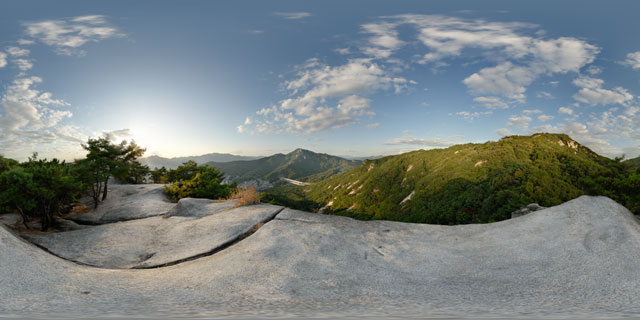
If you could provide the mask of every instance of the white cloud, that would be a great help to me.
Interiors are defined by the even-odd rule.
[[[455,114],[464,118],[465,120],[470,121],[480,117],[480,116],[489,115],[493,113],[492,111],[479,112],[459,111],[461,112],[456,112]]]
[[[73,115],[70,111],[55,109],[54,106],[63,106],[67,105],[64,101],[52,99],[50,93],[40,91],[34,88],[36,84],[42,81],[40,77],[26,77],[16,79],[7,86],[0,102],[2,113],[0,117],[0,153],[9,154],[18,154],[22,151],[22,155],[31,153],[34,149],[28,150],[36,144],[54,144],[59,137],[55,127],[63,121]]]
[[[544,99],[554,99],[554,96],[548,92],[544,91],[540,91],[536,96],[537,98]]]
[[[244,125],[239,125],[235,128],[237,128],[238,133],[243,133],[245,132],[245,128]]]
[[[30,45],[35,43],[36,42],[32,40],[21,39],[17,40],[17,42],[19,45]]]
[[[542,110],[536,109],[525,109],[524,111],[523,109],[523,114],[529,115],[534,114],[541,114],[542,112]]]
[[[254,29],[252,30],[247,31],[251,34],[255,35],[259,35],[264,33],[264,30]]]
[[[513,135],[513,134],[509,129],[505,128],[501,128],[497,130],[496,129],[496,133],[501,136],[503,137]]]
[[[434,148],[444,147],[448,147],[459,143],[459,141],[451,138],[447,139],[435,138],[416,138],[409,135],[405,133],[403,137],[394,139],[390,141],[384,142],[385,145],[413,145],[429,147]]]
[[[110,38],[122,36],[115,27],[109,26],[104,16],[95,15],[89,16],[82,16],[69,19],[53,20],[47,20],[25,23],[26,30],[26,34],[39,41],[53,47],[58,54],[69,55],[81,55],[85,53],[78,48],[89,42],[98,42]]]
[[[13,47],[8,47],[6,51],[12,56],[15,57],[19,57],[29,55],[30,51],[31,50],[11,46]]]
[[[14,62],[19,69],[19,70],[24,71],[30,70],[33,66],[32,62],[26,59],[15,59]]]
[[[112,141],[117,142],[119,141],[128,139],[132,137],[133,135],[130,129],[126,128],[125,129],[121,129],[109,131],[104,131],[103,130],[102,135]]]
[[[505,109],[509,108],[509,105],[501,100],[500,98],[493,96],[484,97],[486,96],[481,96],[473,99],[476,102],[483,104],[486,108],[491,109]]]
[[[376,128],[380,127],[381,124],[379,123],[372,123],[365,125],[369,128]]]
[[[365,32],[373,35],[363,48],[363,52],[375,58],[388,58],[406,43],[401,40],[397,30],[400,25],[411,25],[418,31],[417,40],[429,50],[421,56],[419,63],[431,63],[436,67],[447,63],[442,60],[460,57],[464,50],[471,49],[479,50],[490,61],[498,61],[497,66],[484,68],[472,74],[463,81],[474,95],[483,96],[501,96],[515,102],[524,102],[526,98],[526,88],[540,76],[559,73],[576,72],[593,61],[600,49],[580,39],[568,37],[549,39],[540,34],[531,35],[531,30],[537,26],[528,23],[510,22],[490,22],[480,19],[466,19],[437,15],[399,15],[383,18],[380,22],[364,24],[362,27]]]
[[[6,61],[7,55],[5,53],[1,52],[0,53],[0,68],[2,68],[6,66],[7,64],[7,59]]]
[[[312,15],[308,12],[277,12],[273,14],[281,17],[285,19],[290,19],[297,20],[309,17]]]
[[[532,118],[528,116],[524,115],[519,115],[521,116],[513,116],[509,118],[509,122],[507,124],[508,126],[515,127],[519,128],[523,130],[527,130],[530,122],[531,122]]]
[[[351,53],[351,52],[349,48],[338,48],[334,49],[335,52],[342,55],[346,55]]]
[[[634,52],[627,54],[626,59],[621,63],[628,66],[635,70],[640,69],[640,51],[636,51],[638,52]]]
[[[261,109],[256,113],[258,118],[254,119],[253,129],[258,132],[312,133],[332,129],[341,128],[358,123],[363,116],[371,116],[376,113],[370,107],[371,101],[364,96],[377,91],[392,89],[396,92],[400,92],[411,83],[405,79],[393,76],[381,66],[366,59],[357,59],[349,60],[346,64],[334,67],[323,64],[316,59],[310,59],[302,66],[298,67],[297,78],[283,82],[283,87],[290,92],[291,96],[270,107]],[[245,131],[249,128],[246,123],[240,130]]]
[[[574,85],[582,88],[572,97],[576,100],[583,103],[591,105],[599,105],[624,104],[628,101],[632,100],[633,96],[623,87],[617,87],[612,90],[604,89],[602,87],[604,81],[600,79],[584,76],[580,76],[573,81]]]
[[[599,67],[592,65],[585,70],[590,74],[593,75],[597,75],[601,73],[602,73],[602,69]]]
[[[542,122],[545,122],[553,119],[554,117],[555,116],[545,115],[540,115],[539,117],[538,115],[538,120]]]
[[[558,113],[563,114],[572,115],[574,111],[573,109],[566,107],[561,107],[558,109]]]
[[[404,45],[404,42],[398,38],[398,32],[394,29],[397,27],[397,23],[382,22],[374,23],[363,24],[361,27],[365,33],[374,35],[369,38],[369,46],[363,48],[363,52],[368,55],[378,58],[387,58],[397,49]]]

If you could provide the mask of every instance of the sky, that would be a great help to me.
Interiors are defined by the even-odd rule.
[[[640,37],[639,1],[181,1],[6,1],[0,2],[0,155],[23,161],[35,151],[41,157],[71,159],[83,157],[82,142],[105,135],[116,141],[132,139],[147,149],[146,155],[173,157],[218,152],[245,155],[269,155],[301,148],[342,156],[366,156],[395,154],[417,149],[441,148],[461,143],[495,141],[507,135],[527,135],[538,132],[564,133],[602,155],[634,157],[640,155]]]

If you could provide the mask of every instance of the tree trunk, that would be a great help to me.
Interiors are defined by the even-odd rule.
[[[97,184],[94,184],[93,188],[92,192],[93,191],[92,197],[94,201],[94,210],[98,208],[100,195],[102,190],[101,191],[102,182],[98,182]]]
[[[102,198],[102,202],[103,201],[107,198],[107,190],[108,192],[107,184],[109,177],[108,175],[104,183],[104,190]]]
[[[23,208],[18,207],[18,211],[21,216],[23,224],[28,231],[29,227],[27,224],[28,219],[27,218],[22,209]]]
[[[50,225],[50,205],[44,205],[43,210],[43,215],[41,221],[41,231],[47,231]]]

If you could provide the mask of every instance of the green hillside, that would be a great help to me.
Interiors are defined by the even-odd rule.
[[[304,188],[306,198],[326,206],[324,213],[344,215],[362,219],[383,219],[401,221],[444,224],[482,223],[503,220],[510,217],[510,213],[530,203],[536,202],[543,206],[553,206],[585,194],[606,195],[625,205],[637,214],[640,213],[640,175],[629,176],[622,163],[599,155],[563,134],[537,134],[530,136],[516,136],[506,137],[497,142],[458,145],[445,149],[423,150],[367,161],[357,168]]]
[[[640,170],[640,157],[637,157],[637,158],[626,160],[624,163],[629,166],[632,171],[640,173],[640,172],[637,171]]]
[[[321,154],[302,149],[297,149],[292,152],[287,154],[279,154],[255,160],[245,161],[235,161],[223,163],[217,162],[212,162],[206,163],[219,169],[236,182],[241,182],[258,179],[274,182],[278,181],[282,178],[286,178],[308,182],[319,181],[339,173],[343,173],[360,165],[362,161],[352,160],[348,160],[338,157],[325,154]]]

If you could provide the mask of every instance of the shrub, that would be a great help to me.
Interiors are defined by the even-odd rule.
[[[185,163],[190,167],[186,169],[182,166],[175,170],[181,174],[177,175],[184,177],[165,186],[165,192],[172,200],[177,201],[180,199],[188,197],[214,199],[227,199],[236,189],[236,184],[223,184],[224,177],[222,173],[215,168],[207,165],[193,167],[191,163]],[[190,174],[183,174],[188,171]]]
[[[83,184],[75,177],[72,166],[55,159],[51,161],[37,160],[35,155],[27,162],[0,174],[0,206],[14,210],[21,214],[25,228],[28,218],[37,218],[41,220],[42,231],[46,231],[50,226],[55,215],[60,214],[64,207],[74,201],[83,189]]]
[[[245,188],[239,188],[232,194],[231,199],[237,200],[235,204],[234,203],[234,208],[251,205],[258,204],[260,203],[260,197],[255,187],[251,186]]]

